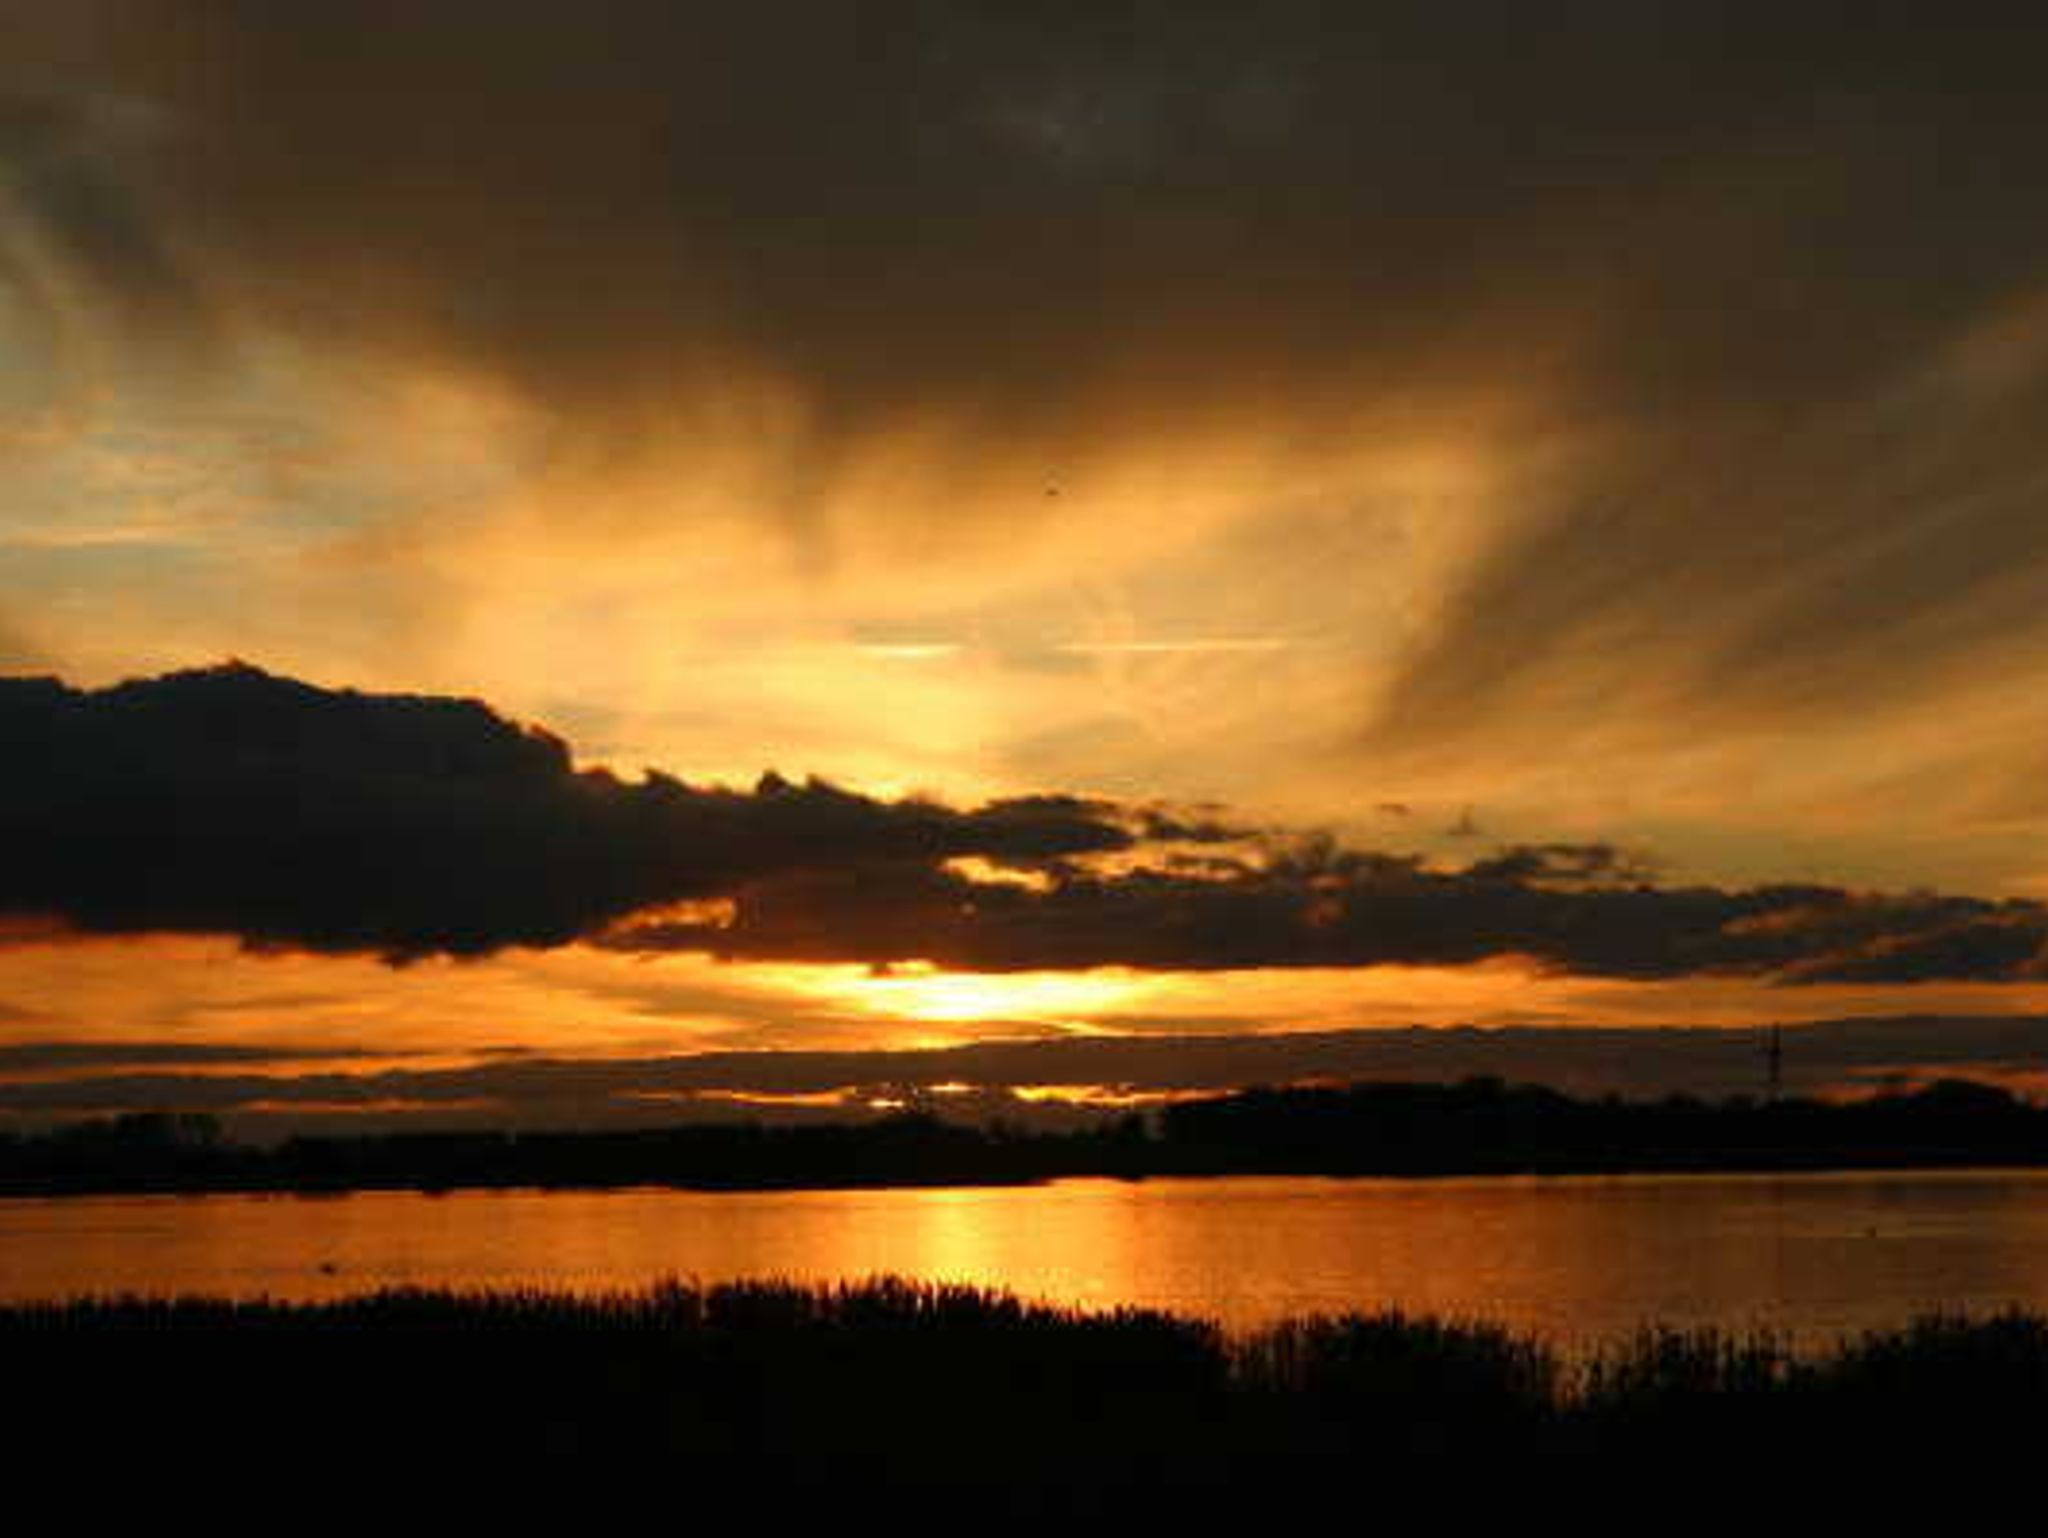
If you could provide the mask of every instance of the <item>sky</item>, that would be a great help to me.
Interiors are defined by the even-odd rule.
[[[2048,150],[2048,22],[2023,5],[1619,3],[750,4],[0,0],[0,1094],[0,1120],[196,1105],[257,1122],[655,1118],[903,1103],[1121,1105],[1260,1079],[1495,1072],[1589,1089],[1755,1091],[1763,1027],[1786,1024],[1794,1085],[1839,1093],[1964,1071],[2048,1091],[2048,207],[2032,190]]]

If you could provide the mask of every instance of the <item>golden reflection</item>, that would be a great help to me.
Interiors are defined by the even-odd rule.
[[[959,1280],[982,1286],[1000,1286],[1005,1267],[1001,1253],[999,1213],[992,1211],[985,1192],[968,1189],[943,1189],[919,1192],[906,1215],[914,1232],[916,1247],[928,1275]]]
[[[1807,1345],[1866,1326],[1895,1324],[1918,1298],[1939,1297],[1967,1309],[2048,1301],[2048,1173],[2011,1171],[1770,1176],[1334,1181],[1288,1179],[1068,1181],[1033,1187],[720,1194],[679,1191],[359,1193],[342,1200],[104,1198],[10,1202],[0,1209],[0,1298],[46,1298],[96,1290],[112,1275],[139,1293],[322,1298],[378,1285],[560,1287],[603,1292],[681,1276],[704,1284],[769,1276],[827,1284],[881,1274],[995,1287],[1064,1304],[1169,1308],[1249,1329],[1289,1314],[1392,1307],[1542,1332],[1568,1346],[1621,1336],[1651,1318],[1682,1326],[1791,1327]],[[1872,1229],[1883,1232],[1887,1263],[1872,1270]]]

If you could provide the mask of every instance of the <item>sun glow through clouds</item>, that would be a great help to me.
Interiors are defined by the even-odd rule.
[[[813,975],[789,980],[799,990],[869,1014],[906,1021],[953,1024],[976,1022],[1029,1023],[1085,1032],[1095,1016],[1128,1010],[1161,989],[1161,980],[1115,969],[1080,972],[973,973],[942,970],[921,962],[880,969],[804,969]]]

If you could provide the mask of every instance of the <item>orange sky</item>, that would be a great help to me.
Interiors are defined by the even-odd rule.
[[[1333,22],[1324,8],[1189,5],[1136,26],[920,4],[858,26],[815,7],[800,25],[607,0],[602,24],[558,5],[439,6],[400,50],[351,17],[238,11],[206,38],[149,0],[0,5],[15,45],[0,66],[0,670],[93,687],[237,658],[327,687],[467,696],[565,737],[579,764],[742,786],[770,767],[886,798],[1069,794],[1194,808],[1455,868],[1519,844],[1610,845],[1670,887],[1778,884],[2048,898],[2048,813],[2038,701],[2048,661],[2048,220],[2020,203],[2048,125],[2016,40],[1871,22],[1851,52],[1817,19],[1719,34],[1598,4],[1556,28],[1481,34],[1417,7]],[[1759,975],[1576,976],[1523,963],[932,975],[567,945],[464,962],[246,952],[225,934],[0,942],[0,1043],[159,1041],[456,1061],[498,1049],[610,1054],[937,1045],[1004,1034],[1290,1030],[1424,1023],[1741,1024],[1850,1015],[2035,1013],[2048,1001],[2032,979],[1783,986]]]

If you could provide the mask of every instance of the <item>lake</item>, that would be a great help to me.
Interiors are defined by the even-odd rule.
[[[1982,1312],[2017,1303],[2048,1311],[2048,1171],[1947,1171],[1765,1176],[1524,1177],[1426,1180],[1255,1178],[1064,1181],[1029,1187],[730,1193],[659,1190],[14,1199],[0,1201],[0,1297],[19,1299],[116,1292],[203,1293],[308,1299],[391,1285],[633,1288],[669,1276],[708,1282],[762,1276],[831,1281],[885,1273],[979,1284],[1091,1307],[1142,1305],[1207,1315],[1242,1328],[1294,1312],[1386,1308],[1491,1319],[1580,1346],[1624,1335],[1645,1322],[1773,1328],[1805,1347],[1930,1310]]]

